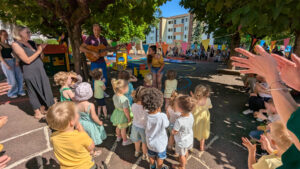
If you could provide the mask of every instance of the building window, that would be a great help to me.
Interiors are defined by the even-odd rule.
[[[153,40],[153,37],[150,37],[150,40]]]
[[[176,40],[176,36],[173,36],[173,39]]]
[[[188,22],[188,18],[184,19],[187,21],[185,22]]]
[[[176,32],[176,28],[174,28],[174,32]]]
[[[185,34],[184,38],[186,39],[187,37]]]
[[[184,19],[183,20],[182,18],[181,23],[184,23]]]
[[[172,24],[173,22],[172,21],[168,21],[168,24]]]
[[[176,20],[174,20],[174,24],[176,24]]]
[[[187,30],[187,27],[185,27],[185,30]]]

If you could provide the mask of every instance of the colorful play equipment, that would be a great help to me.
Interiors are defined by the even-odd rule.
[[[196,64],[196,62],[184,59],[185,58],[172,57],[168,57],[164,59],[165,62],[172,63],[187,64]]]
[[[146,74],[150,73],[150,72],[147,68],[146,60],[145,59],[142,59],[138,60],[132,60],[128,62],[128,68],[132,69],[133,73],[136,77],[145,77]]]
[[[122,52],[118,53],[116,55],[116,62],[113,62],[112,68],[114,69],[112,70],[122,71],[120,70],[125,70],[127,67],[128,60],[127,55],[126,53]]]
[[[45,56],[44,57],[43,59],[44,65],[47,75],[52,76],[56,73],[60,71],[70,71],[70,62],[68,53],[67,48],[65,45],[47,45],[43,51]]]

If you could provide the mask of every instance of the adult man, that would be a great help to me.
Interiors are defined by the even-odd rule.
[[[84,42],[80,47],[80,51],[84,52],[85,53],[89,53],[95,56],[95,57],[99,56],[99,53],[92,51],[88,49],[87,48],[88,45],[98,46],[101,44],[105,45],[107,47],[109,46],[107,40],[102,36],[100,36],[101,32],[101,28],[99,24],[94,24],[93,27],[93,35],[90,35]],[[91,70],[98,69],[96,68],[101,68],[103,72],[103,76],[107,83],[107,68],[106,63],[104,57],[100,57],[97,61],[93,62],[91,62]]]

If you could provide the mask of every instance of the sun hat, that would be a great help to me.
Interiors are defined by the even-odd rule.
[[[90,99],[93,95],[93,91],[90,84],[86,82],[83,82],[81,83],[76,87],[75,92],[75,100],[78,101],[85,101]]]

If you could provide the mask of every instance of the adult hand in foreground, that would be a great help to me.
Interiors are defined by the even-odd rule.
[[[280,79],[278,70],[277,69],[277,64],[275,59],[260,46],[258,45],[257,44],[255,48],[258,54],[259,55],[256,55],[244,49],[240,48],[236,48],[235,50],[240,53],[248,57],[249,58],[234,57],[230,58],[235,62],[231,63],[235,66],[243,68],[247,68],[247,70],[241,70],[241,73],[245,73],[247,74],[252,73],[260,75],[266,78],[267,82],[271,83],[279,80]]]
[[[277,61],[278,69],[280,73],[281,78],[285,84],[296,90],[300,91],[300,76],[299,78],[300,72],[300,58],[293,54],[291,56],[292,61],[289,60],[283,57],[276,54],[271,54],[276,60]]]
[[[0,128],[6,124],[8,120],[8,117],[6,116],[0,116]]]
[[[4,169],[9,161],[12,159],[6,155],[4,155],[0,157],[0,169]]]
[[[0,84],[0,96],[6,94],[8,90],[12,89],[11,88],[11,87],[7,82],[3,82],[1,83]]]

